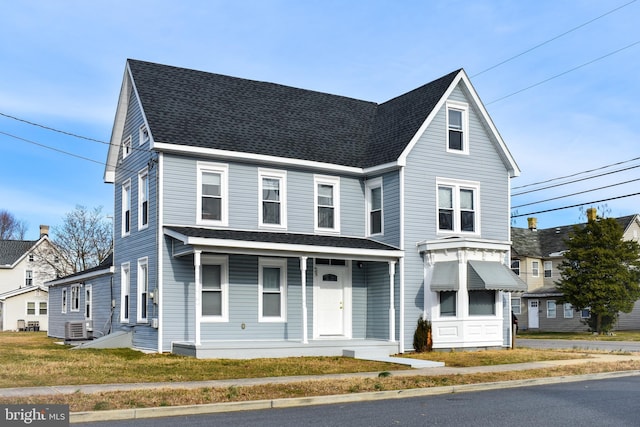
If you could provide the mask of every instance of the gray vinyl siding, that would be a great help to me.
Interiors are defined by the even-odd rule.
[[[122,138],[132,137],[132,151],[126,158],[122,159],[122,147],[119,157],[114,186],[115,197],[114,214],[114,296],[116,302],[113,330],[134,328],[133,343],[136,348],[157,349],[157,330],[151,328],[149,323],[137,324],[138,307],[137,298],[138,260],[148,256],[148,285],[150,292],[158,287],[157,274],[157,172],[156,155],[150,151],[149,143],[139,145],[139,128],[144,122],[136,97],[130,92],[129,103]],[[149,199],[148,206],[148,227],[139,229],[138,207],[139,197],[138,173],[148,166]],[[129,323],[120,325],[121,295],[121,266],[128,262],[130,266],[130,300]],[[122,237],[122,184],[130,179],[131,185],[130,235]],[[149,302],[148,309],[148,321],[151,322],[152,316],[157,316],[157,306]]]
[[[617,325],[615,326],[615,330],[640,330],[640,300],[635,302],[633,310],[629,313],[620,313]]]
[[[358,268],[356,261],[352,267],[352,334],[353,338],[367,338],[366,333],[368,306],[367,308],[368,297],[367,299],[368,290],[366,280],[367,277],[365,268]]]
[[[365,265],[368,281],[367,292],[367,302],[368,308],[367,313],[366,338],[373,339],[389,339],[389,331],[389,268],[387,263],[366,262]]]
[[[379,241],[396,247],[400,247],[400,184],[398,171],[394,171],[382,175],[383,185],[383,234],[379,235],[371,236],[371,239]],[[367,207],[365,205],[364,210],[364,216],[368,215]],[[369,177],[369,179],[373,179],[377,177]]]

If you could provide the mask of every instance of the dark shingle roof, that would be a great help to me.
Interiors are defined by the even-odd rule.
[[[511,228],[512,250],[515,255],[539,257],[547,257],[551,254],[556,254],[567,249],[565,241],[573,229],[574,225],[568,225],[564,226],[543,229],[533,230],[513,227]],[[615,219],[624,231],[626,230],[636,215],[621,216]],[[577,224],[581,227],[586,224]]]
[[[256,81],[129,59],[128,62],[141,103],[155,141],[159,142],[314,161],[347,166],[364,167],[385,163],[396,159],[433,109],[460,70],[451,73],[430,83],[382,104],[270,83]]]
[[[193,237],[217,239],[260,242],[284,244],[347,248],[360,249],[387,250],[398,250],[395,247],[368,239],[334,236],[287,233],[243,231],[218,229],[209,229],[193,227],[177,227],[174,226],[166,228],[182,235],[189,237]]]
[[[37,241],[15,240],[0,240],[0,266],[8,265],[12,265],[18,260],[37,243]]]

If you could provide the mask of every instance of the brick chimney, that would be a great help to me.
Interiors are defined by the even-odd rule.
[[[40,238],[45,237],[43,236],[48,236],[49,232],[49,226],[47,225],[40,225]]]
[[[529,230],[534,231],[538,230],[537,229],[537,218],[535,217],[527,217],[528,225]]]
[[[597,217],[597,209],[595,208],[588,208],[586,212],[587,214],[587,218],[588,222],[591,222],[596,221]]]

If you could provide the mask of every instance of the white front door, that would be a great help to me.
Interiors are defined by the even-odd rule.
[[[539,300],[528,300],[528,327],[536,329],[539,328]]]
[[[347,268],[340,266],[328,266],[318,265],[316,271],[315,283],[316,283],[314,303],[315,311],[315,335],[320,338],[341,337],[346,337],[350,328],[350,323],[348,315],[350,314],[350,299],[348,291]]]

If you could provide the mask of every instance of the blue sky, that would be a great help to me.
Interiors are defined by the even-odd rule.
[[[630,170],[512,197],[515,206],[632,180],[622,185],[516,209],[521,214],[639,193],[640,160],[631,160],[640,156],[640,24],[640,0],[546,0],[528,1],[396,0],[338,1],[253,0],[241,1],[194,0],[179,2],[173,0],[45,1],[3,2],[0,18],[0,113],[102,141],[109,141],[126,58],[133,58],[321,91],[376,102],[385,101],[461,67],[465,69],[523,173],[511,182],[515,193],[540,187],[517,187],[618,163],[597,173],[605,173],[626,167]],[[0,115],[0,206],[29,224],[28,238],[36,238],[39,224],[57,225],[77,205],[102,206],[105,214],[113,213],[113,187],[102,180],[108,145],[63,135]],[[576,223],[583,218],[579,207],[536,214],[540,228]],[[609,217],[640,213],[639,195],[603,202]],[[95,161],[80,159],[35,145],[42,144]],[[545,44],[487,71],[483,71],[541,44]],[[520,217],[513,224],[526,227],[526,217]]]

